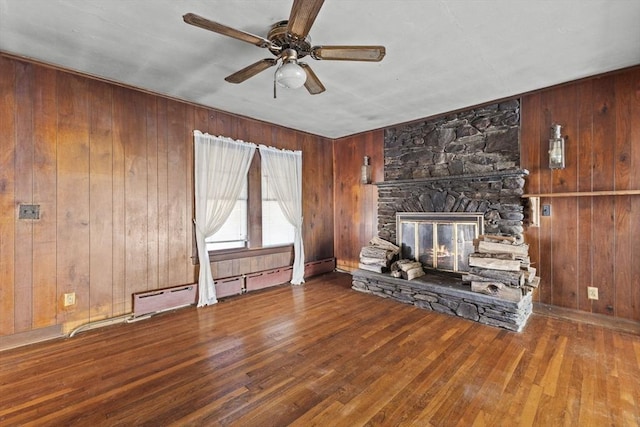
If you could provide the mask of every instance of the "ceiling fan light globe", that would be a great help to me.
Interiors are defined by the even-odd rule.
[[[283,87],[294,89],[302,87],[305,84],[307,76],[306,72],[297,64],[293,62],[283,64],[277,71],[275,77],[278,84]]]

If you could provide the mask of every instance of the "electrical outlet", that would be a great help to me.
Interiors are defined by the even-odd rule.
[[[19,219],[31,219],[36,220],[40,218],[40,205],[22,204],[19,207]]]
[[[75,305],[76,301],[76,297],[75,292],[71,292],[73,293],[65,293],[64,296],[64,305],[65,307],[73,305]]]
[[[596,287],[587,287],[588,297],[588,299],[594,300],[598,300],[598,288]]]
[[[545,204],[546,205],[542,205],[542,210],[541,215],[544,216],[551,216],[551,205]]]

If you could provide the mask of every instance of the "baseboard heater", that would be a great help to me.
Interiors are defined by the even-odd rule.
[[[293,270],[292,266],[284,266],[282,267],[224,278],[214,279],[214,283],[216,288],[216,294],[218,298],[236,295],[290,282]],[[305,265],[305,278],[333,271],[335,270],[336,262],[335,257],[321,260],[308,262]]]
[[[133,318],[135,319],[144,316],[148,316],[155,313],[175,309],[186,306],[191,305],[196,303],[197,289],[197,284],[190,284],[136,293],[133,294]]]
[[[307,278],[326,273],[334,271],[336,267],[336,259],[334,258],[325,259],[316,261],[308,262],[305,265],[305,277]]]

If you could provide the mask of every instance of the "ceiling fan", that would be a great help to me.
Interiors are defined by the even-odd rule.
[[[277,83],[283,87],[298,88],[304,85],[311,95],[323,93],[326,89],[309,65],[298,61],[305,56],[318,60],[364,61],[375,62],[381,61],[385,55],[385,46],[347,46],[343,45],[321,46],[312,46],[309,34],[310,29],[319,12],[324,0],[294,0],[290,14],[289,19],[277,22],[273,24],[266,38],[251,34],[207,19],[192,13],[183,14],[183,19],[186,23],[268,49],[275,57],[260,60],[226,77],[226,81],[232,83],[240,83],[273,66],[278,65],[274,78],[274,98]]]

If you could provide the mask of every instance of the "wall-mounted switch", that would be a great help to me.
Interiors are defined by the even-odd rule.
[[[19,207],[19,219],[39,219],[39,211],[40,205],[33,205],[21,204]]]
[[[542,210],[541,215],[544,216],[551,216],[551,206],[546,204],[544,205],[542,205]]]

